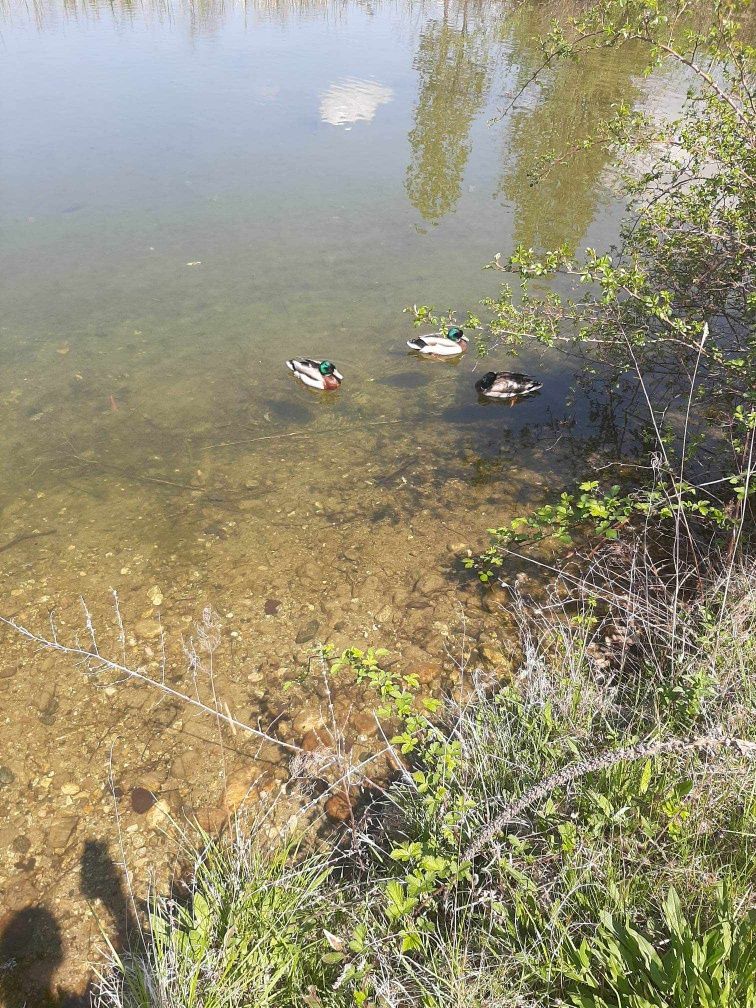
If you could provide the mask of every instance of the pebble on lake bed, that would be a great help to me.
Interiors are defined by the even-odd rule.
[[[153,793],[144,787],[137,786],[132,789],[130,795],[132,810],[138,814],[145,814],[155,804],[157,799]]]
[[[161,624],[158,620],[147,618],[137,622],[134,629],[137,636],[148,639],[153,639],[160,636],[162,628]]]
[[[343,792],[338,792],[330,797],[325,804],[325,809],[326,813],[331,820],[337,822],[344,822],[349,820],[352,815],[352,804],[348,796]]]

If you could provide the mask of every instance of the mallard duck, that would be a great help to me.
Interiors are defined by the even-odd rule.
[[[529,376],[519,373],[489,371],[474,385],[479,395],[493,399],[511,399],[538,391],[542,388],[542,383]]]
[[[321,390],[337,390],[343,380],[343,376],[330,361],[326,360],[319,361],[306,358],[294,358],[286,361],[286,365],[294,374],[300,380],[309,387]]]
[[[440,334],[431,334],[414,338],[406,342],[410,348],[422,354],[437,356],[456,356],[465,352],[469,342],[462,329],[458,327],[449,327],[446,337]]]

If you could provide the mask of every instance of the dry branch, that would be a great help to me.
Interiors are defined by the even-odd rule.
[[[507,804],[483,832],[463,854],[462,861],[472,861],[502,830],[507,825],[515,821],[522,811],[543,799],[552,791],[590,773],[610,768],[620,763],[695,749],[713,749],[727,747],[748,758],[756,758],[756,743],[737,738],[719,737],[710,735],[684,739],[679,738],[642,742],[635,745],[605,752],[591,758],[573,763],[528,789],[521,797]]]

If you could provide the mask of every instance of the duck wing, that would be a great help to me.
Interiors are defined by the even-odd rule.
[[[439,335],[433,334],[414,338],[406,343],[411,349],[430,354],[436,354],[441,356],[448,355],[456,355],[462,353],[464,348],[460,343]]]
[[[458,345],[455,341],[443,336],[433,334],[431,335],[423,336],[422,340],[425,345],[429,347],[446,349],[451,348],[458,347]]]
[[[320,380],[322,377],[319,370],[320,362],[313,359],[303,358],[294,358],[286,361],[287,366],[296,374],[302,375],[306,375],[314,380]]]
[[[521,373],[511,372],[499,372],[487,392],[490,396],[506,398],[530,393],[542,389],[542,383],[530,376]]]

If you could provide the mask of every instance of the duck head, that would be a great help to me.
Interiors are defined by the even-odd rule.
[[[450,326],[447,332],[447,338],[456,342],[468,342],[468,338],[464,335],[464,331],[459,327],[455,326]]]
[[[496,379],[496,372],[489,371],[478,381],[477,388],[482,391],[487,391],[491,389]]]
[[[338,371],[333,363],[327,360],[323,360],[320,364],[318,369],[323,379],[323,385],[326,390],[334,390],[338,388],[342,380],[342,376]]]

